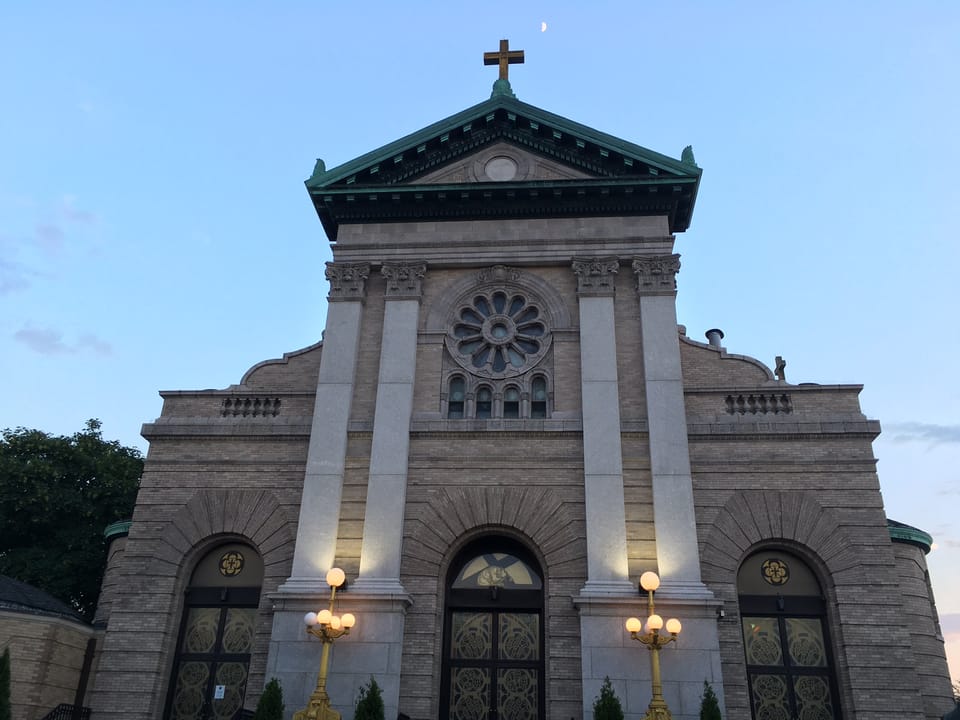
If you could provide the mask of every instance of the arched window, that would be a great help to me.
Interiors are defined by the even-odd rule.
[[[194,571],[186,595],[184,614],[179,635],[165,717],[169,720],[234,720],[240,717],[244,699],[257,610],[263,574],[263,562],[254,550],[244,544],[233,543],[219,546],[201,559]]]
[[[516,387],[510,386],[505,390],[503,398],[503,417],[511,419],[520,417],[520,392]]]
[[[547,386],[545,378],[541,376],[538,376],[533,379],[531,390],[531,418],[538,418],[542,419],[547,417]]]
[[[545,717],[544,702],[543,582],[539,566],[532,554],[518,542],[499,537],[488,537],[472,543],[459,553],[451,566],[447,581],[440,716],[444,720],[541,720]]]
[[[465,380],[458,376],[450,379],[448,399],[448,410],[447,417],[451,419],[460,419],[464,417],[465,385]]]
[[[478,389],[476,396],[476,418],[481,419],[488,419],[492,417],[493,398],[491,388],[484,386]]]
[[[841,717],[825,611],[826,607],[820,585],[811,569],[798,557],[783,551],[762,551],[747,558],[738,572],[738,589],[743,638],[753,720],[804,718],[835,720]]]

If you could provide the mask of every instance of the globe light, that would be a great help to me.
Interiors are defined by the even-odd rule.
[[[653,614],[648,617],[646,625],[648,630],[660,630],[663,626],[664,622],[662,617],[656,614]]]
[[[351,613],[347,613],[342,616],[341,621],[342,625],[345,629],[349,629],[354,627],[356,621],[355,616]]]
[[[339,568],[331,568],[326,575],[326,581],[329,586],[334,587],[340,587],[345,580],[345,574],[343,570]]]
[[[307,626],[315,626],[317,623],[317,613],[313,612],[308,612],[304,617],[304,621]]]
[[[320,611],[317,615],[317,619],[320,625],[329,625],[331,622],[332,614],[329,610],[325,609]]]
[[[339,630],[341,626],[341,618],[338,616],[332,616],[331,618],[330,625],[333,630]]]
[[[647,571],[642,574],[640,580],[641,587],[648,592],[657,590],[660,584],[660,580],[657,574],[651,571]]]
[[[680,633],[682,628],[681,622],[675,618],[670,618],[666,623],[666,629],[670,634],[676,635]]]
[[[642,628],[642,624],[640,620],[635,617],[630,617],[626,622],[626,630],[632,633],[636,633],[640,632]]]

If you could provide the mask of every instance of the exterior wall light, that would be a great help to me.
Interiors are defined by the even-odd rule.
[[[652,697],[644,720],[673,720],[663,696],[659,657],[659,650],[668,644],[677,640],[682,628],[680,621],[675,618],[669,618],[665,624],[662,617],[655,612],[654,593],[661,583],[656,573],[648,571],[641,576],[640,582],[642,589],[648,593],[648,616],[645,625],[636,617],[629,618],[624,625],[632,638],[642,643],[651,651],[652,681]],[[667,635],[661,633],[665,626]]]
[[[339,616],[333,614],[337,588],[343,585],[345,578],[345,572],[339,568],[333,568],[326,573],[326,581],[331,589],[328,609],[323,609],[318,612],[309,612],[304,617],[307,633],[316,637],[323,643],[320,666],[316,688],[312,694],[305,709],[295,713],[292,720],[340,720],[341,715],[330,707],[330,699],[326,689],[326,684],[329,667],[329,654],[334,641],[350,632],[356,622],[355,616],[349,612]]]

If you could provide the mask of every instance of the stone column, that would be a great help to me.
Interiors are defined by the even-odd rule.
[[[628,578],[628,568],[623,483],[614,307],[615,276],[619,268],[618,258],[573,258],[572,267],[578,281],[585,500],[587,543],[587,581],[580,594],[613,594],[636,593]]]
[[[365,284],[369,274],[369,264],[327,263],[326,276],[331,285],[317,390],[291,577],[280,587],[280,591],[317,593],[322,596],[330,591],[324,580],[326,572],[334,564],[347,441],[347,430],[351,411]]]
[[[306,633],[303,618],[305,613],[326,607],[330,591],[324,577],[335,561],[349,421],[353,396],[365,287],[370,267],[368,263],[327,263],[326,278],[331,281],[325,330],[291,577],[271,596],[274,612],[265,676],[280,679],[288,709],[301,710],[315,687],[322,645]],[[327,686],[334,704],[347,709],[356,685],[345,688],[334,684],[332,675]],[[333,668],[339,669],[338,659],[342,646],[351,641],[353,633],[339,641],[333,651]]]
[[[412,263],[384,263],[381,271],[386,280],[386,296],[374,424],[359,574],[355,590],[405,593],[400,583],[400,570],[408,460],[410,423],[413,403],[419,308],[426,262]]]
[[[675,301],[676,295],[676,275],[680,268],[680,255],[636,257],[632,266],[637,278],[650,452],[658,570],[662,583],[657,595],[666,597],[711,599],[713,595],[701,582],[700,567],[689,453]]]
[[[415,375],[419,308],[426,262],[384,263],[380,271],[386,280],[386,295],[378,382],[361,551],[359,577],[342,597],[359,619],[349,641],[338,647],[337,665],[330,679],[330,688],[342,687],[345,693],[365,680],[369,668],[378,668],[377,680],[382,689],[387,718],[398,716],[405,611],[412,601],[400,581],[410,431]]]

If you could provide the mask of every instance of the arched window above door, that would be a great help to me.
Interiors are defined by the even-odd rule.
[[[539,565],[531,553],[518,542],[502,537],[488,537],[472,543],[459,553],[451,565],[446,585],[443,670],[441,696],[441,717],[445,720],[485,720],[495,716],[500,720],[541,720],[545,717],[544,694],[543,581]]]
[[[216,547],[201,558],[194,569],[185,596],[185,606],[176,651],[165,717],[169,720],[236,720],[242,711],[263,575],[263,563],[258,553],[244,543],[230,543]]]
[[[739,571],[737,581],[744,649],[753,720],[788,720],[795,717],[836,720],[841,717],[825,602],[821,586],[811,568],[798,556],[782,550],[764,550],[746,558]]]

